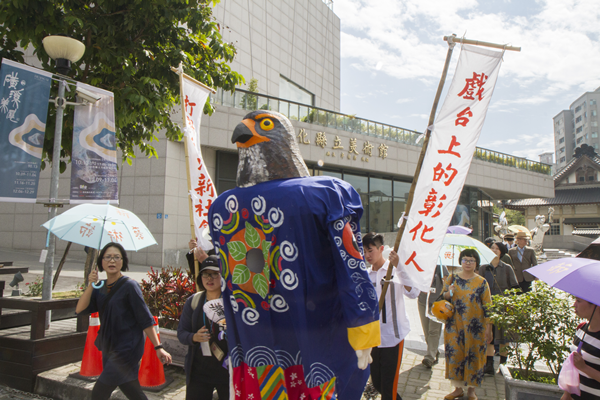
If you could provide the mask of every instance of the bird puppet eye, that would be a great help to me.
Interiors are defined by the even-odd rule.
[[[266,118],[260,121],[260,128],[265,131],[269,131],[273,129],[274,128],[274,124],[272,120],[270,118]]]

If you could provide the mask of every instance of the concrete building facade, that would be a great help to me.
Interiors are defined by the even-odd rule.
[[[237,148],[230,142],[233,129],[249,111],[247,97],[255,96],[254,107],[279,111],[292,120],[301,152],[312,174],[336,176],[351,183],[361,195],[365,211],[361,224],[363,231],[393,232],[404,207],[421,148],[418,138],[421,133],[340,113],[340,20],[322,0],[233,0],[217,4],[214,13],[226,40],[236,42],[238,54],[231,68],[243,74],[247,80],[257,79],[259,94],[246,92],[243,87],[234,94],[219,91],[211,99],[216,108],[215,114],[202,118],[201,139],[203,157],[219,194],[235,185],[237,165]],[[184,265],[190,233],[187,179],[183,144],[161,138],[154,144],[159,157],[150,159],[139,154],[131,166],[124,164],[119,167],[119,207],[131,210],[146,223],[159,244],[130,254],[131,263],[151,266]],[[544,164],[478,147],[452,224],[472,224],[474,237],[484,238],[492,235],[492,219],[491,200],[553,196],[554,186],[549,165]],[[45,246],[46,230],[40,226],[47,220],[47,209],[41,204],[0,203],[0,239],[5,247],[38,252]],[[37,199],[48,198],[50,177],[48,169],[42,173]],[[60,178],[59,199],[69,199],[70,168]],[[58,258],[67,244],[58,240]],[[71,251],[82,256],[82,246],[74,245]]]
[[[586,92],[571,104],[568,110],[563,110],[553,118],[554,124],[555,152],[555,156],[557,171],[559,171],[567,165],[573,158],[574,150],[584,144],[591,146],[597,151],[600,149],[600,140],[599,133],[600,131],[598,113],[600,110],[597,103],[600,102],[600,87],[592,92]]]

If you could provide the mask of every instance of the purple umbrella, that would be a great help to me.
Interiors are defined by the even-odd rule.
[[[456,225],[454,226],[449,226],[446,233],[458,234],[462,234],[467,235],[471,233],[472,231],[473,230],[464,226]]]
[[[563,258],[552,260],[528,269],[527,271],[541,280],[552,286],[596,305],[600,305],[600,261],[583,258]]]

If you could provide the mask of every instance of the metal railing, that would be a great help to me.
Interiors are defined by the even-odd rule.
[[[233,93],[218,89],[216,94],[210,96],[213,104],[248,110],[270,110],[279,112],[291,120],[313,124],[368,136],[376,137],[418,147],[422,146],[422,140],[418,140],[422,133],[365,119],[328,110],[271,96],[238,89]],[[475,159],[548,175],[552,174],[550,165],[487,149],[477,147],[474,154]]]

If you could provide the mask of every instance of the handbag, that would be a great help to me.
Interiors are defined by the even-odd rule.
[[[572,352],[564,362],[561,369],[558,379],[558,385],[560,389],[574,395],[580,396],[581,394],[580,387],[579,389],[580,379],[579,370],[574,366],[573,356],[574,352]],[[579,346],[577,351],[580,352],[581,346],[583,342],[580,342]]]
[[[437,322],[442,323],[446,323],[447,319],[453,316],[455,310],[453,304],[443,298],[443,292],[441,292],[437,300],[433,304],[430,310],[431,314],[433,314],[434,318],[428,315],[429,319],[433,319]],[[452,279],[449,285],[453,283],[454,279],[454,275],[452,275]]]

